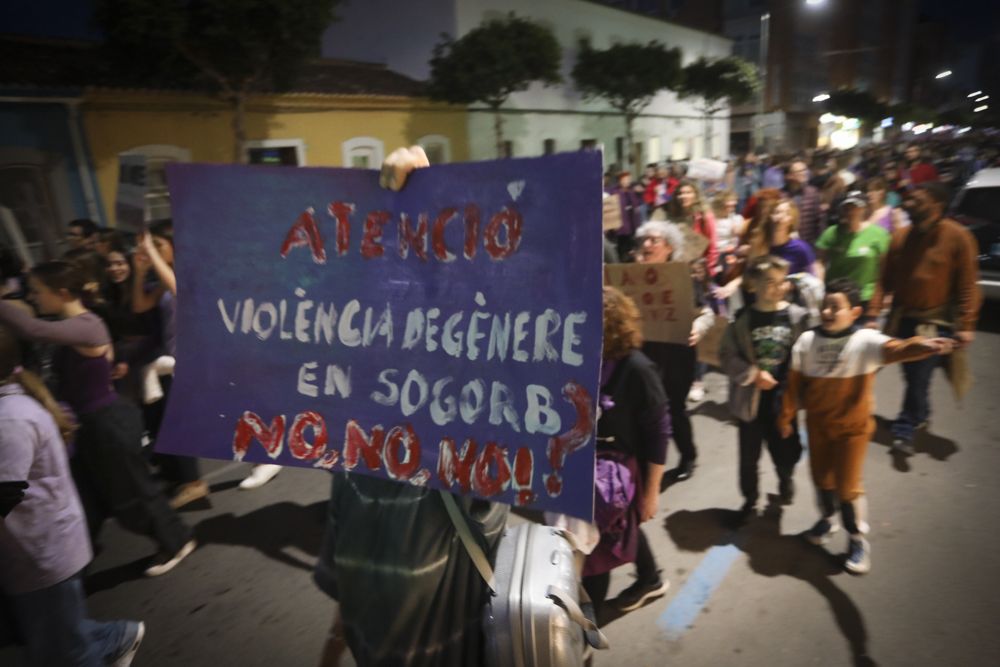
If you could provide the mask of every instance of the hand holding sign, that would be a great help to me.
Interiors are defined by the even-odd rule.
[[[381,167],[379,182],[380,186],[397,192],[402,189],[410,173],[415,169],[430,166],[429,160],[423,148],[418,145],[407,148],[398,148],[387,156]]]

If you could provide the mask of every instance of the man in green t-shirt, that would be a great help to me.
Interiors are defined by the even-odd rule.
[[[818,256],[826,268],[826,280],[830,281],[839,278],[849,278],[860,286],[862,302],[866,304],[872,297],[878,280],[881,262],[890,245],[890,234],[879,225],[863,226],[866,202],[864,194],[859,191],[848,192],[840,207],[840,223],[826,229],[815,244]]]

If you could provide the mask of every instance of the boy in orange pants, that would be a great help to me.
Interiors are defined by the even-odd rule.
[[[801,406],[806,412],[811,472],[817,492],[822,518],[803,536],[812,543],[822,545],[839,529],[834,518],[838,508],[850,541],[844,569],[856,575],[870,571],[870,547],[864,536],[868,531],[862,483],[862,470],[867,447],[875,428],[873,390],[876,371],[886,364],[923,359],[932,355],[949,353],[954,347],[952,339],[915,337],[903,340],[892,338],[874,330],[857,327],[856,322],[862,312],[859,289],[852,280],[838,279],[828,284],[823,305],[821,326],[802,334],[792,349],[790,374],[777,426],[783,436],[793,433],[797,411]]]

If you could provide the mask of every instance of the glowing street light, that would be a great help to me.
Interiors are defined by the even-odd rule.
[[[825,0],[806,0],[806,4],[809,6],[819,6],[825,4]]]
[[[952,71],[950,70],[946,70],[939,73],[935,76],[935,79],[942,79],[952,75]]]
[[[983,91],[979,90],[981,91],[976,91],[966,96],[969,98],[971,98],[979,96],[983,94]]]
[[[985,101],[989,99],[989,95],[985,95],[981,97],[976,99],[976,102],[981,102]]]
[[[988,105],[982,105],[972,110],[975,112],[979,112],[989,109]]]
[[[822,102],[830,99],[831,96],[827,93],[821,93],[812,98],[812,102],[817,103]]]

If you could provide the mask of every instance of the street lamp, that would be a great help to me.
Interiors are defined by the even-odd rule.
[[[946,70],[939,73],[935,76],[935,79],[942,79],[952,75],[952,71],[950,70]]]
[[[972,110],[975,112],[979,112],[989,109],[988,105],[982,105]]]
[[[817,103],[822,102],[830,99],[831,96],[827,93],[821,93],[812,98],[812,102]]]
[[[984,96],[977,98],[976,101],[976,103],[985,101],[989,99],[989,95],[984,95]]]
[[[976,97],[982,95],[983,91],[980,90],[969,94],[967,97],[970,98]]]

